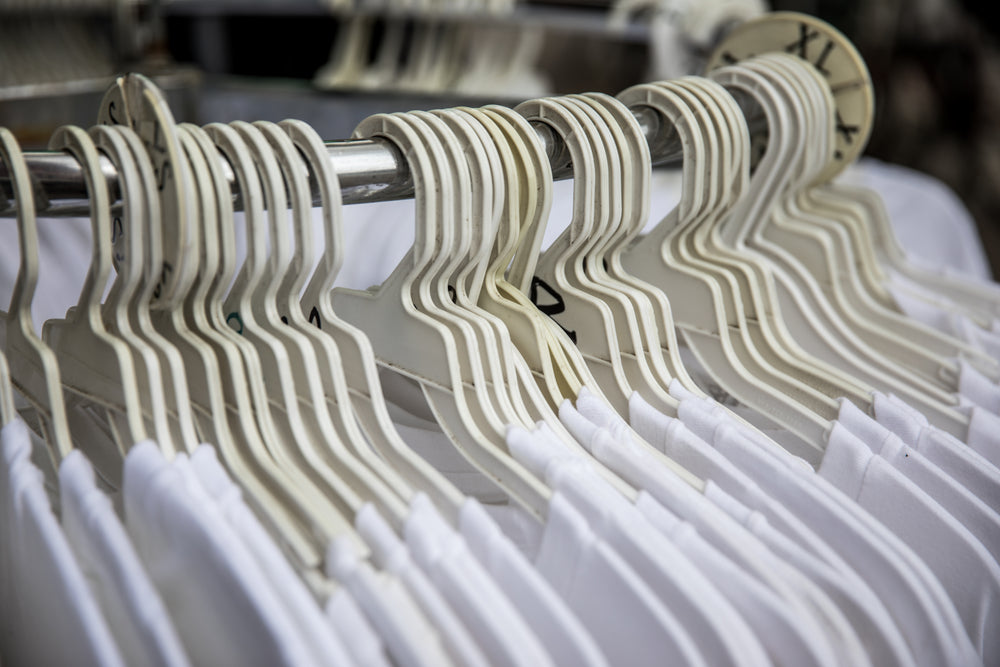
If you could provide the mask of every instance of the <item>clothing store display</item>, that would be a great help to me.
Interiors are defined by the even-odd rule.
[[[24,151],[11,131],[0,126],[0,383],[0,665],[593,667],[672,664],[696,667],[917,667],[1000,665],[1000,284],[992,281],[972,217],[947,187],[922,174],[860,156],[874,124],[874,86],[857,50],[836,29],[808,15],[765,11],[757,0],[730,0],[666,9],[643,0],[620,0],[614,19],[651,12],[658,55],[688,59],[697,43],[705,70],[696,77],[678,60],[676,77],[619,91],[551,96],[509,105],[460,103],[431,111],[373,113],[363,91],[391,84],[407,91],[498,92],[529,76],[542,45],[541,30],[472,30],[441,8],[406,8],[406,20],[342,8],[333,54],[317,78],[366,114],[347,139],[330,141],[300,120],[177,123],[163,90],[141,73],[117,77],[102,99],[93,129],[63,125],[44,151]],[[517,34],[509,62],[497,62],[501,34]],[[502,2],[488,16],[522,11]]]

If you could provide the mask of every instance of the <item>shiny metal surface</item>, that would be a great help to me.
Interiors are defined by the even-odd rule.
[[[413,196],[413,186],[408,167],[401,153],[385,139],[332,141],[326,144],[331,162],[340,179],[344,203],[350,204],[401,199]],[[89,203],[83,178],[79,166],[70,155],[59,152],[36,151],[24,153],[35,185],[36,207],[39,215],[47,217],[70,217],[87,215]],[[674,163],[681,157],[681,146],[673,132],[661,132],[658,115],[651,109],[638,109],[635,113],[653,152],[654,164]],[[572,177],[572,166],[562,143],[545,125],[537,124],[536,129],[552,165],[554,178],[560,180]],[[13,217],[15,210],[6,165],[0,163],[0,217]],[[120,206],[116,172],[110,161],[102,157],[101,163],[115,207]],[[234,177],[228,164],[223,160],[224,170],[232,187],[237,210],[240,205]],[[313,202],[319,205],[319,192],[313,191]]]

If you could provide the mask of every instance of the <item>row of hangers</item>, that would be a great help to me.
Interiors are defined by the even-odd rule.
[[[834,182],[834,107],[830,87],[817,70],[786,54],[767,54],[696,77],[635,86],[615,97],[591,94],[532,100],[511,109],[497,106],[370,116],[356,128],[354,138],[386,138],[404,154],[415,185],[414,247],[380,286],[366,291],[331,289],[343,258],[340,187],[320,137],[304,122],[161,125],[183,150],[173,167],[179,201],[164,202],[164,167],[129,126],[61,127],[49,147],[73,154],[86,177],[93,239],[91,266],[76,305],[36,336],[30,309],[39,270],[33,183],[18,145],[9,131],[0,129],[0,155],[12,177],[22,260],[3,331],[11,381],[30,406],[57,462],[78,445],[113,486],[120,480],[121,456],[135,443],[152,437],[168,456],[210,441],[256,511],[304,572],[319,570],[326,545],[340,536],[367,553],[351,522],[368,501],[399,530],[415,492],[424,492],[454,521],[464,496],[406,444],[393,425],[382,379],[389,373],[409,380],[391,385],[393,403],[418,395],[456,450],[490,482],[484,500],[510,500],[544,520],[551,490],[508,454],[507,428],[544,422],[571,447],[580,448],[556,417],[559,406],[586,388],[622,413],[634,391],[666,414],[676,414],[671,382],[705,396],[682,354],[680,337],[722,391],[784,429],[783,446],[816,465],[841,396],[867,409],[873,388],[901,396],[950,433],[963,435],[968,422],[955,397],[959,357],[996,381],[998,363],[964,343],[900,316],[881,284],[888,268],[955,300],[969,315],[988,320],[998,305],[973,284],[927,272],[905,260],[876,195]],[[683,144],[683,190],[677,207],[647,234],[652,168],[649,147],[631,109],[652,108]],[[573,219],[552,245],[540,250],[553,198],[551,166],[534,127],[543,123],[564,142],[574,167]],[[767,115],[768,149],[757,162],[739,97]],[[121,218],[112,218],[101,154],[115,163],[124,204]],[[183,236],[188,262],[165,265],[163,248]],[[320,191],[323,239],[313,238],[311,184]],[[244,213],[236,217],[222,161],[235,173]],[[530,297],[542,289],[560,306],[542,313]],[[0,380],[3,421],[14,417],[12,394]],[[143,97],[163,119],[170,115],[146,82]],[[602,474],[629,498],[636,492],[599,464]],[[702,481],[650,448],[693,487]],[[246,256],[237,258],[234,229],[245,227]],[[118,268],[106,299],[101,297],[113,265]],[[172,267],[166,296],[164,266]]]

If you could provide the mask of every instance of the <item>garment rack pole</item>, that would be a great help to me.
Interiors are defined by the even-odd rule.
[[[404,199],[413,196],[413,183],[407,164],[400,151],[387,140],[376,138],[361,140],[345,140],[325,143],[331,162],[340,179],[343,203],[348,204]],[[85,183],[80,166],[69,153],[53,151],[28,151],[25,157],[34,182],[37,214],[44,217],[84,217],[88,215],[89,205]],[[671,129],[662,132],[658,113],[648,107],[633,110],[650,146],[654,164],[676,163],[682,157],[679,136]],[[537,122],[534,126],[549,158],[555,180],[561,180],[572,177],[572,167],[567,150],[555,133],[546,125]],[[6,164],[0,161],[0,217],[14,217],[16,210]],[[116,172],[112,162],[102,155],[101,163],[116,212],[121,204]],[[232,191],[236,210],[242,209],[235,176],[224,158],[222,164]],[[320,205],[319,191],[314,185],[312,194],[314,205]]]

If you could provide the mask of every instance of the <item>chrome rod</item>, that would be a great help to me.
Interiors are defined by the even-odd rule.
[[[336,141],[325,143],[331,162],[339,177],[344,203],[351,204],[404,199],[413,196],[413,181],[401,152],[386,139],[372,139]],[[76,217],[88,215],[89,205],[85,183],[79,163],[67,153],[54,151],[32,151],[24,154],[34,182],[37,214],[44,217]],[[654,164],[676,163],[681,157],[680,141],[672,129],[662,132],[658,113],[649,108],[641,108],[633,110],[651,148]],[[554,179],[561,180],[572,177],[572,165],[564,145],[555,133],[546,125],[537,122],[535,128],[552,165]],[[0,217],[13,217],[16,211],[6,165],[0,161]],[[116,171],[110,160],[102,155],[101,164],[116,210],[121,204]],[[237,210],[242,210],[236,180],[228,162],[223,157],[222,165],[232,191]],[[320,205],[320,192],[313,187],[313,204]]]

